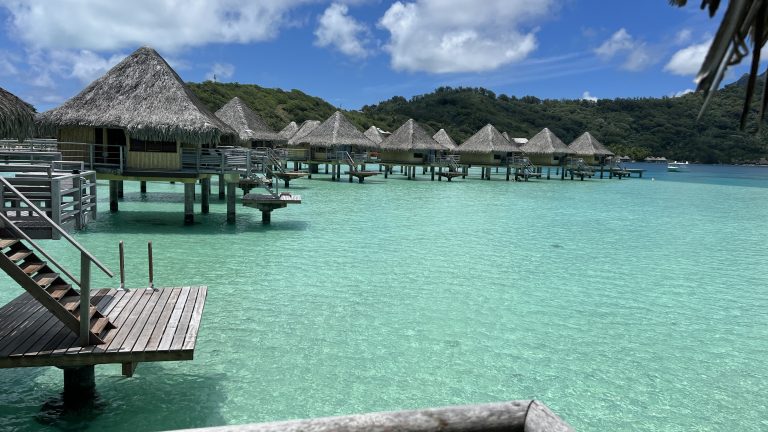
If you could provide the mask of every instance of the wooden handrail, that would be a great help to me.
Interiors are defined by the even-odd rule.
[[[49,225],[55,230],[71,244],[76,247],[79,251],[99,268],[103,272],[110,277],[114,277],[114,273],[111,271],[81,245],[57,224],[53,221],[31,201],[14,187],[6,178],[0,176],[0,180],[7,189],[11,191],[23,201],[30,209],[36,213]],[[18,229],[13,223],[14,228]]]

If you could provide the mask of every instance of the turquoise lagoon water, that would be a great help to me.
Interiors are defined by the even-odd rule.
[[[615,180],[504,182],[501,174],[489,183],[476,178],[451,182],[408,181],[399,176],[371,179],[364,184],[332,183],[325,177],[296,181],[292,192],[302,194],[305,204],[275,211],[271,226],[262,226],[257,210],[238,207],[237,225],[226,225],[224,202],[214,198],[210,215],[197,215],[195,226],[182,226],[182,185],[150,184],[148,196],[138,194],[138,183],[127,183],[119,214],[106,213],[107,185],[100,186],[100,219],[75,237],[116,270],[118,241],[125,240],[129,288],[146,285],[146,240],[154,241],[156,283],[160,286],[207,284],[209,293],[194,361],[141,364],[132,379],[121,378],[119,366],[97,366],[98,407],[90,412],[60,416],[40,408],[62,389],[62,372],[54,368],[0,370],[0,430],[158,430],[533,398],[540,399],[580,431],[636,430],[647,431],[768,430],[768,168],[692,166],[690,173],[666,173],[663,166],[649,166],[644,179]],[[45,247],[76,269],[77,257],[64,242],[45,241]],[[15,298],[21,291],[7,277],[0,278],[0,302]],[[115,287],[116,281],[98,276],[97,285]]]

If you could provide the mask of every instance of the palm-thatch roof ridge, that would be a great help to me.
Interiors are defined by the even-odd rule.
[[[530,139],[527,143],[520,147],[523,152],[529,154],[561,155],[574,154],[574,152],[567,146],[552,132],[547,128],[545,128]]]
[[[445,150],[457,150],[457,144],[444,129],[440,129],[434,136],[433,134],[433,139],[443,146]]]
[[[293,146],[303,144],[307,142],[304,138],[322,123],[318,120],[305,120],[299,127],[295,134],[289,139],[287,144]]]
[[[215,115],[236,131],[242,141],[276,141],[281,139],[275,131],[270,128],[262,118],[242,101],[239,97],[235,96],[226,104],[221,108],[215,112]]]
[[[379,144],[385,139],[383,135],[380,133],[379,128],[374,125],[375,126],[372,126],[364,132],[364,135],[369,139],[374,142],[374,143]]]
[[[31,135],[35,117],[34,108],[30,105],[11,93],[0,87],[0,138],[11,138],[21,140]]]
[[[378,148],[378,145],[369,139],[338,110],[326,120],[315,128],[308,134],[302,138],[302,142],[307,143],[312,147],[333,147],[345,145],[353,145],[365,148]]]
[[[463,153],[475,153],[514,152],[519,151],[519,148],[504,137],[493,125],[489,123],[469,138],[456,149]]]
[[[604,156],[614,156],[616,155],[612,152],[600,142],[589,132],[585,132],[568,146],[576,155],[583,156],[595,156],[599,157]]]
[[[218,143],[224,135],[235,136],[235,132],[206,108],[162,57],[151,47],[143,47],[138,49],[89,85],[82,91],[59,107],[42,114],[39,119],[40,128],[49,134],[61,127],[89,127],[124,128],[130,136],[140,139],[155,141],[178,141],[195,144]]]
[[[295,121],[292,121],[287,125],[280,131],[278,133],[279,138],[283,140],[289,140],[298,132],[299,128]]]
[[[436,150],[443,150],[443,146],[432,138],[432,136],[424,130],[422,126],[412,119],[409,119],[381,143],[381,150],[400,151],[413,151]]]

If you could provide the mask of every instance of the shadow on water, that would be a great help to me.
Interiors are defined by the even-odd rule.
[[[34,418],[38,430],[41,426],[61,431],[92,430],[128,431],[139,430],[149,430],[154,431],[214,426],[226,424],[226,420],[220,410],[227,399],[221,383],[225,375],[214,373],[173,373],[171,368],[156,364],[141,364],[133,378],[127,378],[117,375],[100,376],[97,371],[97,394],[92,401],[79,404],[64,403],[63,395],[49,399]],[[195,407],[195,410],[179,410],[179,407]]]
[[[87,236],[89,231],[128,234],[136,233],[169,235],[173,234],[186,235],[237,234],[252,232],[279,231],[306,231],[310,225],[309,221],[297,220],[281,220],[274,215],[271,224],[263,225],[259,213],[256,209],[239,208],[235,223],[227,223],[226,214],[222,213],[195,214],[195,223],[187,226],[183,222],[183,211],[176,212],[120,210],[116,213],[100,213],[98,219],[78,234]]]

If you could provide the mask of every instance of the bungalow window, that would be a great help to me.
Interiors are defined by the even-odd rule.
[[[422,158],[424,157],[423,153],[414,153],[413,156],[415,158]]]
[[[494,154],[494,160],[499,160],[501,159],[501,155],[497,154]]]
[[[132,138],[130,142],[130,150],[136,152],[148,152],[171,153],[177,153],[177,146],[176,142],[168,141],[145,141]]]

